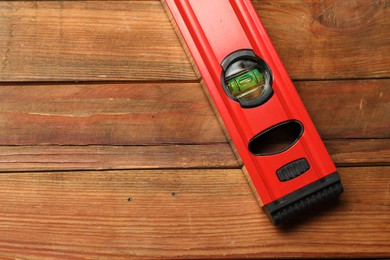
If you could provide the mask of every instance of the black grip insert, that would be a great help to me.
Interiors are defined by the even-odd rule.
[[[276,172],[278,177],[280,181],[284,182],[295,178],[299,176],[309,170],[310,166],[308,162],[305,158],[301,158],[301,159],[296,160],[287,164],[282,167]]]

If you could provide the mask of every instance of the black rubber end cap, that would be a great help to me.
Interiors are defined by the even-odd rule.
[[[300,215],[329,201],[336,200],[343,191],[343,188],[337,171],[308,185],[264,206],[263,209],[270,218],[273,224],[276,225],[289,224]]]

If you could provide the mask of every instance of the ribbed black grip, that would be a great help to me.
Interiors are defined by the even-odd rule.
[[[295,178],[299,176],[309,170],[310,167],[308,161],[304,158],[302,158],[289,163],[278,170],[277,169],[277,174],[280,181],[284,182]]]
[[[343,189],[341,183],[335,183],[334,185],[327,187],[312,194],[284,208],[274,213],[272,216],[274,224],[277,225],[286,222],[291,219],[311,208],[321,204],[329,200],[335,199],[342,193]]]
[[[300,189],[277,200],[264,206],[263,208],[269,216],[274,225],[278,225],[289,222],[297,216],[311,208],[313,208],[328,201],[336,199],[343,191],[343,187],[340,181],[339,174],[336,172]]]

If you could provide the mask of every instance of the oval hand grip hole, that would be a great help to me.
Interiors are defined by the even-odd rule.
[[[279,153],[284,151],[290,148],[294,144],[298,141],[303,132],[303,125],[299,121],[293,120],[291,121],[286,121],[267,129],[260,133],[250,140],[248,147],[251,153],[255,155],[270,155]]]

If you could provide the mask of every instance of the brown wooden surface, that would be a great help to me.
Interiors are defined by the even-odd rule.
[[[390,47],[389,1],[341,0],[310,1],[270,0],[253,1],[266,28],[291,76],[341,175],[345,190],[337,205],[304,220],[289,229],[274,228],[258,205],[241,169],[242,164],[235,156],[163,9],[159,1],[0,1],[0,258],[40,259],[45,258],[103,258],[215,258],[390,257],[390,98]]]
[[[364,0],[313,0],[309,1],[293,0],[255,0],[253,2],[274,44],[292,77],[301,79],[378,78],[388,78],[390,65],[389,54],[390,37],[389,30],[390,22],[388,18],[390,14],[390,4],[389,0],[368,1]]]
[[[140,146],[110,146],[106,145],[80,146],[60,146],[56,145],[24,146],[3,146],[0,150],[0,172],[27,171],[95,170],[124,169],[178,168],[241,168],[242,165],[238,162],[231,149],[228,143],[212,143],[214,144],[168,145]],[[364,164],[371,164],[389,159],[390,154],[385,154],[379,158],[375,157],[359,160]],[[336,145],[340,160],[346,163],[351,159],[344,155],[345,150],[341,145]],[[360,151],[363,155],[369,152],[364,151]],[[376,145],[383,148],[383,144]]]
[[[167,17],[158,1],[29,1],[1,1],[0,6],[0,52],[2,73],[0,80],[6,81],[131,80],[163,80],[196,79],[189,62],[177,41],[176,36]],[[388,77],[389,60],[387,55],[390,38],[388,31],[390,22],[387,18],[390,14],[388,0],[376,1],[357,0],[339,1],[328,1],[271,0],[267,1],[253,1],[284,63],[292,77],[302,79]]]
[[[0,95],[5,98],[0,104],[0,116],[2,124],[0,131],[0,144],[6,145],[19,144],[29,145],[36,144],[87,145],[94,144],[139,145],[154,144],[226,142],[226,138],[209,105],[206,97],[198,83],[132,83],[132,84],[44,85],[3,85],[0,91]]]
[[[98,2],[90,1],[0,1],[0,52],[2,73],[0,77],[1,81],[35,81],[132,80],[176,80],[185,78],[196,80],[195,75],[189,62],[177,41],[176,36],[167,17],[158,1],[102,1]]]
[[[390,176],[383,167],[354,167],[339,169],[345,185],[345,192],[340,202],[325,213],[309,219],[295,227],[287,230],[281,230],[272,226],[257,204],[241,170],[145,170],[93,172],[71,172],[16,174],[0,174],[0,233],[1,257],[37,258],[124,258],[163,257],[172,258],[271,257],[316,257],[325,256],[332,257],[386,256],[389,251],[389,191],[383,187],[389,186]]]

